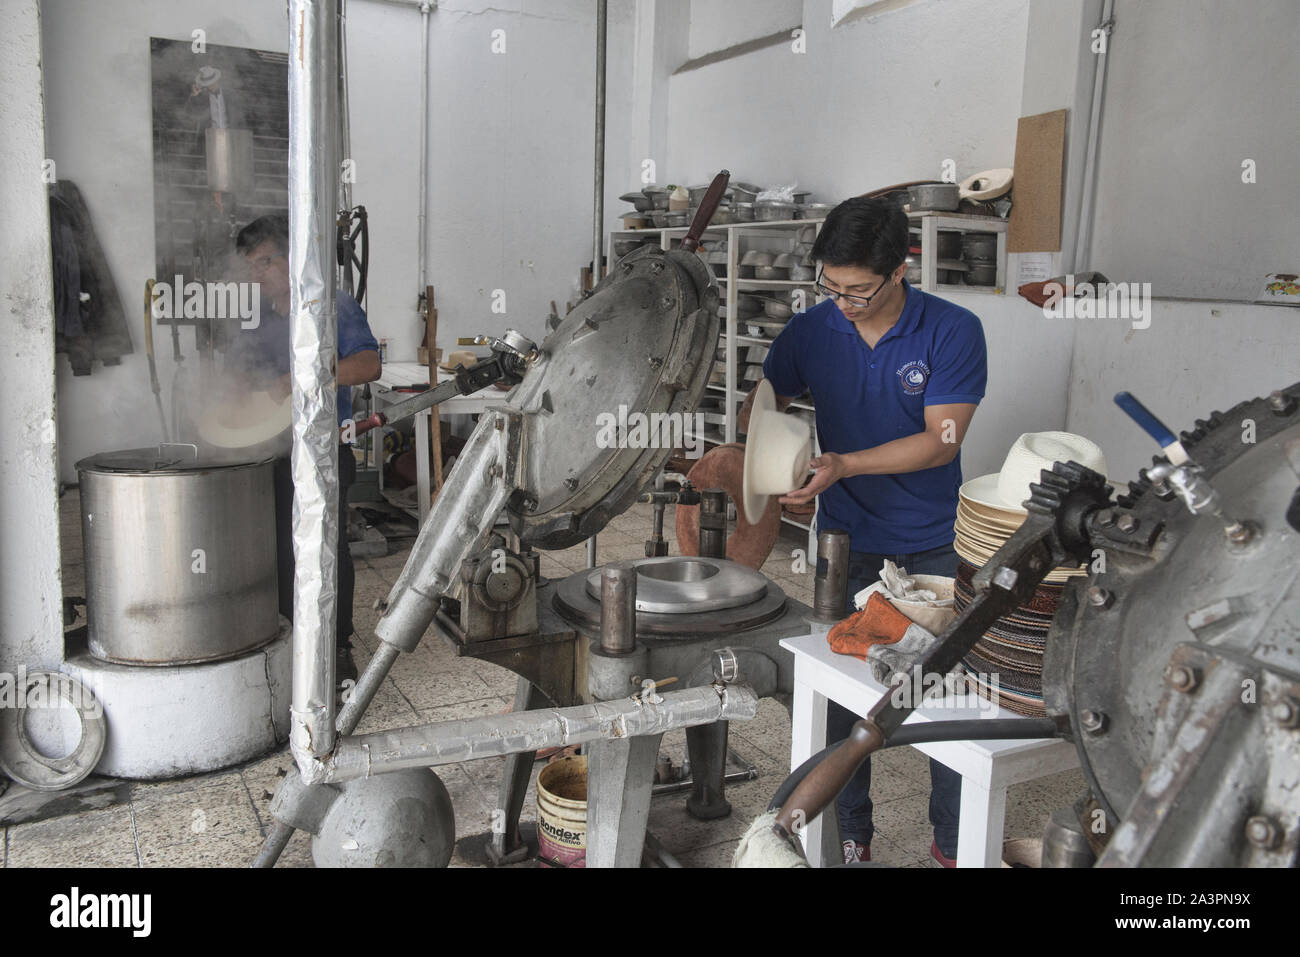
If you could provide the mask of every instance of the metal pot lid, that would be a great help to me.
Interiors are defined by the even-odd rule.
[[[248,467],[271,461],[269,457],[251,459],[246,457],[207,455],[200,455],[197,446],[188,444],[167,444],[149,448],[123,450],[100,453],[78,461],[75,466],[78,471],[136,473],[206,471],[221,468]]]
[[[685,428],[706,389],[719,329],[717,284],[710,270],[697,254],[646,245],[624,257],[583,302],[547,337],[532,368],[506,401],[506,408],[522,415],[522,444],[519,461],[513,465],[517,489],[508,506],[511,521],[524,541],[542,548],[565,548],[583,541],[630,505],[672,453],[675,444],[662,441],[664,426]],[[634,412],[661,427],[639,430],[650,441],[616,441],[636,439]]]

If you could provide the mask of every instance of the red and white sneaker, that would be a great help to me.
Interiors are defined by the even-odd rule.
[[[845,864],[862,863],[871,861],[871,853],[869,845],[863,844],[851,840],[847,840],[842,843]]]
[[[931,857],[943,867],[952,869],[956,867],[956,862],[955,858],[949,858],[943,855],[937,846],[937,843],[932,840],[932,845],[930,851]]]

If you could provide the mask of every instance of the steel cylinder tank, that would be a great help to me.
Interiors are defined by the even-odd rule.
[[[103,453],[78,462],[86,581],[89,649],[94,657],[121,664],[159,666],[214,661],[235,657],[274,640],[279,628],[273,478],[271,460],[232,463],[201,459],[192,452],[168,456],[173,447]]]

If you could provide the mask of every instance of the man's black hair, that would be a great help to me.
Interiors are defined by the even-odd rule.
[[[907,216],[896,203],[885,199],[860,197],[847,200],[835,207],[827,217],[812,249],[812,257],[826,265],[865,268],[882,277],[888,277],[908,256],[909,232]]]
[[[289,227],[287,214],[270,214],[252,221],[239,232],[236,239],[236,251],[245,255],[266,240],[272,241],[281,254],[287,255]]]

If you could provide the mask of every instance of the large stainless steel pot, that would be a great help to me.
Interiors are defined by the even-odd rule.
[[[137,665],[172,665],[232,658],[274,640],[279,626],[272,461],[226,463],[196,458],[193,453],[170,455],[177,447],[103,453],[78,462],[87,594],[88,637],[91,654],[106,661]]]

